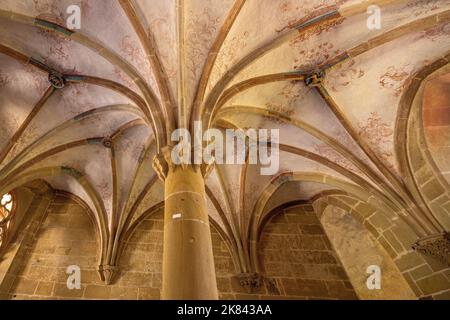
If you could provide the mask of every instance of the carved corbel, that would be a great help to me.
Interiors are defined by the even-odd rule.
[[[98,272],[102,281],[106,284],[108,285],[112,283],[115,277],[118,273],[119,272],[119,268],[117,266],[107,265],[100,265],[98,268]]]
[[[261,287],[262,283],[262,278],[260,274],[256,273],[241,273],[236,276],[235,275],[235,279],[242,288],[249,294],[254,293]]]
[[[450,266],[450,235],[448,232],[440,234],[426,237],[419,240],[413,245],[413,249],[421,253],[432,257],[440,261],[445,265]]]

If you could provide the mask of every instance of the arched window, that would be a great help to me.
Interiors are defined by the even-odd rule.
[[[15,210],[15,199],[13,193],[8,193],[1,196],[0,207],[0,248],[1,250],[6,243],[8,234],[8,230],[11,224],[11,220],[14,214]]]

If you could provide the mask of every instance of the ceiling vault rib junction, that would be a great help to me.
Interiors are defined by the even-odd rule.
[[[201,108],[200,114],[200,118],[209,118],[210,110],[215,104],[224,89],[234,78],[239,73],[257,60],[280,46],[300,33],[304,33],[316,27],[334,20],[351,17],[366,11],[368,3],[363,4],[357,4],[340,11],[336,6],[329,7],[325,13],[321,12],[324,10],[318,10],[295,24],[287,31],[254,50],[241,59],[236,63],[219,79],[210,92]],[[394,3],[402,3],[406,0],[371,0],[370,3],[382,7]]]
[[[379,203],[387,203],[389,209],[395,212],[398,212],[401,219],[405,219],[401,213],[402,208],[401,203],[396,203],[388,196],[384,194],[370,184],[358,175],[339,165],[331,161],[326,158],[306,150],[283,144],[280,144],[280,150],[290,153],[295,154],[302,157],[313,160],[326,166],[348,178],[352,181],[357,185],[363,186],[379,199],[381,202]],[[406,219],[405,222],[410,223]],[[385,193],[389,194],[388,192]]]
[[[381,187],[385,188],[388,194],[394,197],[390,198],[395,201],[399,201],[399,207],[401,207],[402,200],[398,196],[395,191],[391,192],[389,191],[390,187],[380,179],[381,179],[368,165],[364,163],[344,146],[334,139],[328,136],[316,128],[309,125],[302,121],[297,119],[293,119],[290,117],[274,111],[262,108],[245,106],[243,107],[236,106],[232,107],[228,107],[222,110],[221,114],[235,112],[254,113],[259,114],[282,121],[295,126],[303,130],[309,134],[324,142],[348,159],[352,161],[358,168],[367,174]],[[410,215],[401,215],[416,233],[419,237],[425,235],[416,225],[416,221],[410,221]],[[220,112],[217,116],[220,118]]]
[[[0,9],[0,19],[4,19],[40,28],[53,33],[64,38],[68,38],[90,49],[98,54],[102,57],[128,74],[133,81],[139,88],[142,92],[145,98],[144,106],[145,106],[144,112],[152,126],[153,130],[158,138],[158,150],[161,146],[166,144],[166,129],[164,123],[164,118],[162,114],[162,110],[157,98],[151,89],[135,69],[127,62],[118,55],[104,46],[81,33],[72,31],[58,25],[52,22]],[[19,55],[19,58],[23,61],[24,55]],[[50,70],[40,68],[45,72]],[[33,63],[29,58],[27,62]],[[154,108],[148,107],[148,104]]]
[[[201,121],[203,132],[211,128],[217,131],[278,128],[280,132],[278,171],[270,176],[257,175],[263,165],[250,163],[250,137],[246,137],[245,161],[232,165],[217,163],[182,168],[201,171],[207,210],[213,236],[221,239],[220,251],[226,251],[237,277],[245,275],[269,276],[263,252],[268,241],[263,234],[271,220],[290,206],[309,207],[321,225],[329,207],[340,208],[357,220],[382,247],[388,236],[399,237],[407,233],[414,243],[401,242],[402,252],[393,261],[416,250],[422,240],[449,233],[450,204],[449,175],[438,164],[438,158],[425,131],[425,122],[430,120],[423,99],[425,83],[448,69],[449,57],[450,2],[433,0],[434,6],[425,6],[419,1],[396,0],[312,1],[288,0],[278,3],[268,0],[229,0],[225,1],[181,0],[156,0],[150,6],[143,0],[119,0],[100,6],[94,1],[82,0],[83,27],[75,31],[64,27],[64,1],[45,0],[48,6],[35,1],[22,5],[6,0],[0,6],[0,22],[7,32],[0,37],[0,119],[7,119],[0,131],[0,196],[40,179],[58,194],[72,195],[93,218],[98,238],[97,266],[100,279],[112,285],[122,270],[128,272],[128,247],[142,231],[138,226],[170,207],[166,181],[171,163],[161,163],[175,145],[171,135],[176,129],[185,128],[194,134],[196,121]],[[382,30],[365,30],[369,4],[378,6],[386,17]]]
[[[3,167],[0,171],[0,176],[6,172],[10,171],[12,167],[13,168],[30,152],[35,148],[53,136],[57,136],[58,133],[74,124],[83,120],[91,116],[93,116],[111,111],[126,111],[140,117],[143,116],[138,108],[132,107],[129,105],[117,105],[113,106],[108,106],[89,110],[82,114],[78,115],[56,127],[48,131],[43,135],[37,139],[31,144],[26,147],[16,156]]]
[[[401,37],[406,34],[423,30],[429,29],[438,24],[450,21],[450,9],[415,21],[386,32],[348,50],[330,59],[326,62],[312,69],[307,70],[303,70],[303,73],[310,74],[318,70],[327,70],[338,64],[351,58],[354,58],[382,45]],[[209,121],[213,116],[213,111],[221,97],[227,85],[233,80],[236,75],[269,51],[274,49],[290,38],[284,35],[265,46],[257,49],[237,63],[221,78],[210,92],[202,110],[202,119]],[[298,30],[298,32],[305,32],[311,27],[320,22],[325,23],[330,15],[324,15],[324,22],[322,19],[312,19],[305,29]]]

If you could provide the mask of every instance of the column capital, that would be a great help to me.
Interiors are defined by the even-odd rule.
[[[158,176],[160,180],[165,181],[170,170],[184,169],[188,167],[192,167],[195,171],[200,170],[203,177],[206,178],[211,172],[214,167],[215,163],[214,162],[209,164],[205,163],[199,164],[174,164],[171,155],[172,149],[170,146],[166,146],[161,149],[161,152],[156,155],[153,159],[152,165]]]
[[[172,163],[170,157],[170,148],[167,146],[161,149],[160,153],[156,154],[153,159],[152,165],[154,169],[160,180],[164,181],[167,177],[169,170],[169,165]]]

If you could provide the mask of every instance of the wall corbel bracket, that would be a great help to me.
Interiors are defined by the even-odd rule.
[[[119,271],[119,267],[110,265],[100,265],[98,268],[98,272],[102,281],[105,282],[106,285],[111,285],[115,277],[118,273]]]
[[[421,253],[432,257],[440,261],[446,265],[450,267],[450,234],[447,232],[441,234],[429,236],[421,239],[416,242],[412,247],[416,251]]]
[[[236,274],[236,279],[241,287],[243,287],[246,291],[247,292],[251,294],[258,290],[261,287],[262,283],[262,277],[260,274],[256,273],[241,273],[237,275]]]

